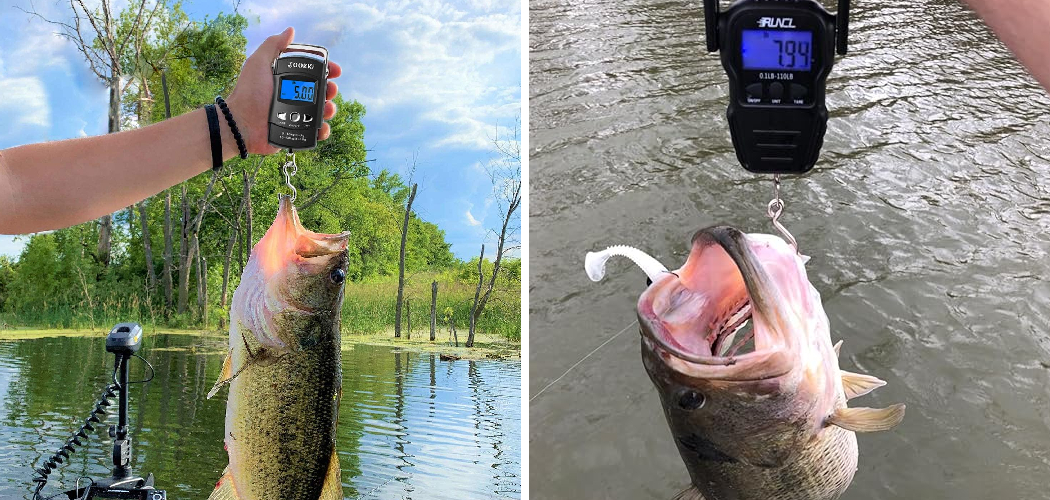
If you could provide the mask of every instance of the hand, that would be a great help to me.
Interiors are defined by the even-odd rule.
[[[249,153],[258,154],[271,154],[280,150],[268,144],[268,118],[273,90],[273,76],[271,63],[294,39],[294,29],[289,27],[282,33],[268,37],[245,62],[241,70],[235,89],[226,100],[245,141]],[[330,80],[342,75],[339,64],[329,61],[329,70],[323,119],[329,121],[336,113],[336,105],[331,101],[338,91],[337,85]],[[330,133],[329,123],[323,123],[318,130],[318,140],[326,140]]]

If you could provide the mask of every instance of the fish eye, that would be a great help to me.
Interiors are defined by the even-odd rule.
[[[345,279],[345,271],[340,268],[336,268],[331,271],[330,276],[331,281],[336,284],[342,284]]]
[[[678,401],[679,407],[685,410],[694,410],[702,408],[706,401],[706,397],[701,393],[687,389],[680,393]]]

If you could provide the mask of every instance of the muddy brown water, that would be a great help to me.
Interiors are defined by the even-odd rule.
[[[839,58],[828,81],[829,128],[820,162],[810,175],[784,181],[785,221],[811,260],[806,269],[822,297],[835,340],[844,339],[842,368],[882,377],[889,384],[858,401],[873,407],[905,401],[909,408],[903,424],[893,431],[860,435],[860,467],[844,499],[1050,499],[1050,182],[1050,99],[979,21],[953,0],[858,3],[853,10],[850,54]],[[705,53],[699,1],[534,0],[530,2],[530,403],[530,469],[532,498],[667,499],[688,485],[688,476],[671,439],[656,394],[641,365],[634,306],[645,284],[644,275],[625,260],[611,261],[607,281],[592,284],[581,269],[584,252],[615,244],[637,245],[674,269],[684,261],[693,230],[723,222],[751,232],[772,232],[763,211],[771,195],[771,180],[744,172],[735,159],[725,123],[727,84],[717,56]],[[541,394],[536,395],[597,346],[623,332]]]

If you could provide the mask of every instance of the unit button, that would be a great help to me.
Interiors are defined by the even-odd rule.
[[[783,94],[783,85],[778,82],[774,82],[769,85],[769,97],[774,100],[778,100],[782,98]]]
[[[289,117],[290,121],[294,122],[298,122],[300,119],[300,114],[297,112],[293,112],[289,114]]]
[[[791,84],[790,89],[791,99],[796,100],[801,100],[805,98],[808,93],[808,89],[804,86],[797,84]]]
[[[755,83],[750,85],[745,88],[746,92],[750,98],[761,99],[763,96],[763,83]]]
[[[282,113],[278,113],[277,116],[280,120],[287,120],[287,113],[281,112]]]
[[[313,121],[313,117],[310,115],[304,113],[302,116],[302,122],[305,123],[309,123]]]

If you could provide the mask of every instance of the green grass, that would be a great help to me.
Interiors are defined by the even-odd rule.
[[[33,335],[43,331],[88,332],[105,332],[117,323],[131,321],[138,322],[149,331],[169,332],[175,330],[199,331],[217,328],[220,319],[229,315],[214,305],[209,310],[209,325],[201,325],[193,313],[174,315],[166,321],[159,309],[134,294],[96,300],[90,308],[86,302],[42,304],[20,314],[0,313],[0,335]],[[421,273],[408,277],[404,293],[411,310],[405,309],[402,321],[403,336],[429,339],[431,291],[431,281],[438,281],[436,340],[446,340],[450,337],[449,326],[454,323],[460,343],[464,342],[468,334],[470,314],[476,283],[467,283],[448,273]],[[381,280],[346,284],[342,314],[342,331],[344,335],[373,335],[387,332],[392,336],[395,319],[397,277],[388,277]],[[521,339],[521,302],[519,289],[497,285],[477,324],[478,335],[500,338],[515,342]]]
[[[448,338],[449,323],[445,321],[446,313],[450,314],[461,342],[465,340],[469,327],[469,318],[476,284],[468,284],[452,278],[433,274],[413,277],[406,284],[404,296],[409,302],[411,313],[411,328],[409,332],[407,314],[403,311],[402,335],[423,336],[429,338],[431,295],[431,281],[438,280],[438,292],[436,308],[437,322],[436,339]],[[395,279],[369,283],[347,283],[343,307],[343,333],[373,334],[393,329],[395,321],[397,283]],[[519,290],[502,290],[497,286],[479,320],[477,327],[478,332],[517,341],[521,338],[521,303]]]

